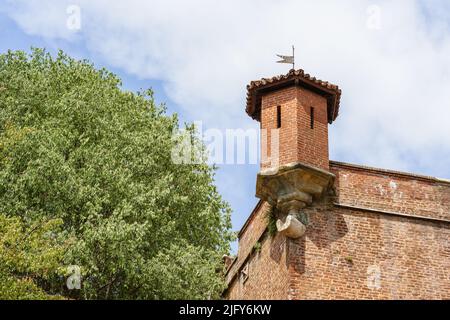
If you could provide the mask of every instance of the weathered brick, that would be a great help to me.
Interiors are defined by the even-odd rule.
[[[272,238],[268,235],[266,217],[267,203],[259,202],[239,234],[239,249],[237,257],[227,272],[226,279],[229,285],[224,295],[227,299],[450,299],[450,181],[411,174],[329,161],[328,154],[327,102],[324,97],[299,86],[292,86],[269,91],[262,96],[261,111],[261,128],[276,128],[276,107],[282,106],[282,125],[280,129],[280,164],[301,162],[331,171],[336,177],[334,187],[335,194],[329,194],[323,199],[304,209],[309,219],[306,234],[295,240],[285,238],[279,234]],[[314,129],[310,128],[310,110],[314,106]],[[248,277],[244,282],[241,276],[244,268]]]

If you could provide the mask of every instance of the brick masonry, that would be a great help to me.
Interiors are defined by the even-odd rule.
[[[334,193],[304,209],[309,219],[306,234],[297,240],[287,239],[279,234],[274,237],[268,236],[266,214],[268,204],[259,202],[239,234],[239,249],[237,257],[228,269],[226,275],[228,287],[223,296],[229,299],[450,299],[450,181],[428,177],[331,161],[328,157],[328,134],[326,114],[326,99],[301,87],[293,86],[271,92],[262,97],[261,128],[276,128],[276,106],[282,106],[282,126],[280,130],[280,163],[302,162],[328,170],[335,175]],[[314,129],[310,129],[310,116],[309,112],[311,105],[315,111]]]
[[[279,164],[282,165],[294,162],[302,162],[314,165],[323,169],[328,169],[328,134],[327,111],[327,101],[324,97],[300,87],[291,87],[266,94],[262,97],[261,116],[261,129],[267,129],[267,137],[266,143],[267,153],[269,157],[272,155],[271,145],[272,137],[272,130],[277,130],[277,106],[281,107],[281,128],[279,129]],[[314,108],[314,130],[310,127],[311,117],[311,108]],[[270,166],[262,163],[263,168]]]
[[[240,234],[238,256],[227,275],[230,286],[225,295],[229,299],[450,299],[450,183],[407,175],[390,174],[383,170],[356,168],[331,162],[331,170],[338,178],[334,187],[339,191],[336,197],[329,197],[320,203],[305,209],[310,221],[305,236],[296,241],[279,236],[272,238],[267,235],[264,211],[266,204],[260,204]],[[249,263],[248,278],[244,283],[239,280],[239,272],[246,263]],[[262,249],[259,254],[255,254],[253,247],[260,240]],[[347,180],[344,188],[342,179],[345,175]],[[422,205],[418,201],[430,202]],[[395,182],[397,189],[393,190]]]

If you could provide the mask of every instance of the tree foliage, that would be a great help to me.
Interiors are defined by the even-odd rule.
[[[220,257],[229,250],[230,234],[230,208],[220,197],[214,185],[214,168],[204,162],[179,165],[171,160],[171,155],[179,140],[174,139],[174,133],[181,133],[176,114],[168,116],[164,106],[156,106],[151,90],[135,93],[122,91],[120,79],[105,69],[98,70],[86,61],[77,61],[60,52],[56,58],[40,49],[33,49],[31,55],[21,51],[10,51],[0,56],[0,213],[29,225],[44,219],[62,221],[58,237],[71,240],[71,245],[63,253],[64,265],[80,265],[82,272],[82,289],[68,294],[73,298],[126,299],[217,298],[223,287],[220,276]],[[192,140],[196,140],[193,127],[187,127],[185,133]],[[198,152],[203,153],[203,147],[199,143]]]
[[[18,217],[7,217],[1,214],[0,217],[0,299],[52,299],[61,298],[61,296],[44,291],[42,287],[44,287],[50,292],[58,292],[57,288],[52,288],[51,285],[55,280],[63,279],[64,274],[60,267],[65,249],[68,242],[64,242],[57,238],[58,229],[63,222],[57,219],[35,222],[30,226],[26,226]]]

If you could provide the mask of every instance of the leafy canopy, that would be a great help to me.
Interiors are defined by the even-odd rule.
[[[52,282],[64,282],[59,280],[63,279],[64,274],[60,267],[62,260],[63,254],[67,247],[68,242],[63,242],[55,236],[62,222],[60,219],[55,219],[44,221],[35,222],[32,226],[27,227],[18,217],[10,217],[0,214],[0,299],[58,299],[63,297],[56,294],[50,294],[42,289],[42,287],[51,292],[58,292],[58,288],[51,288]]]
[[[62,293],[75,298],[153,299],[204,298],[217,298],[223,288],[220,257],[229,250],[229,243],[232,238],[230,230],[230,209],[218,193],[214,184],[214,168],[202,161],[197,164],[175,164],[170,157],[179,140],[174,138],[174,132],[181,132],[176,115],[166,115],[165,107],[156,105],[151,90],[135,93],[122,91],[120,79],[105,69],[98,70],[86,61],[77,61],[61,52],[54,58],[44,50],[33,49],[31,55],[21,51],[10,51],[0,56],[0,213],[29,225],[44,219],[61,221],[60,237],[73,240],[63,254],[64,265],[80,265],[82,274],[82,289]],[[183,134],[195,141],[194,129],[189,126]],[[202,145],[196,152],[205,153]]]

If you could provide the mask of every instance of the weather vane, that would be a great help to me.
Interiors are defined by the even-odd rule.
[[[285,63],[292,64],[292,69],[295,69],[295,49],[293,45],[292,48],[292,56],[279,55],[277,54],[278,57],[282,59],[282,60],[277,61],[277,63]]]

